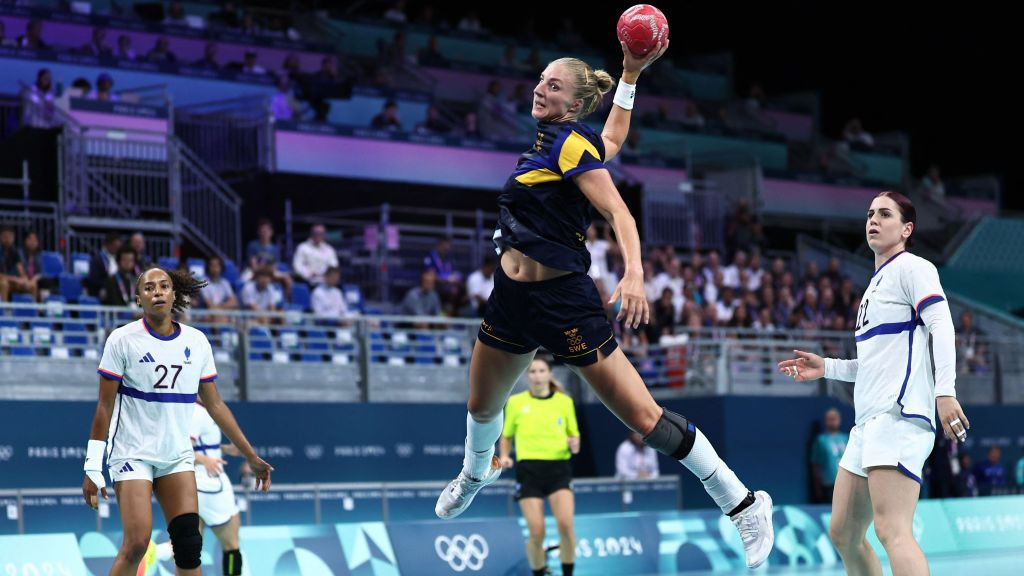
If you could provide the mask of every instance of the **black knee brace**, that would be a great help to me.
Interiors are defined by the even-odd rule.
[[[175,517],[168,525],[168,532],[172,546],[176,566],[183,569],[195,569],[201,567],[202,536],[199,530],[199,516],[195,513],[187,513]]]
[[[242,557],[239,550],[224,551],[222,560],[223,574],[226,576],[240,576],[242,573]]]
[[[661,453],[670,456],[674,459],[681,460],[687,456],[693,447],[696,436],[696,427],[684,417],[664,408],[663,413],[650,434],[643,438],[644,443]]]

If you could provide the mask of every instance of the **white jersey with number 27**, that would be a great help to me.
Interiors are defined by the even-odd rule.
[[[120,382],[108,436],[108,461],[130,459],[144,460],[158,467],[192,456],[189,429],[200,383],[215,381],[217,374],[211,346],[203,332],[175,322],[173,334],[165,337],[153,331],[143,318],[114,330],[107,338],[98,371],[101,376]]]

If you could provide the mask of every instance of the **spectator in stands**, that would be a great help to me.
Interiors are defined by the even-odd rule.
[[[482,317],[486,309],[486,305],[494,286],[494,275],[496,271],[497,262],[494,256],[488,254],[484,259],[481,268],[471,273],[467,279],[466,286],[466,291],[470,300],[474,307],[476,315]]]
[[[116,274],[118,265],[116,256],[122,247],[123,239],[118,232],[111,231],[106,234],[103,245],[100,250],[91,256],[89,263],[89,272],[82,284],[88,293],[102,300],[102,293],[108,278]]]
[[[871,134],[864,130],[860,118],[851,118],[844,127],[843,138],[845,142],[871,148],[874,146],[874,140]]]
[[[137,59],[137,55],[132,45],[132,38],[124,33],[118,36],[118,45],[116,57],[121,60],[134,61]]]
[[[626,439],[619,446],[616,451],[616,467],[615,478],[623,480],[632,480],[654,478],[659,477],[659,465],[657,452],[643,442],[643,438],[639,433],[631,431]]]
[[[439,316],[442,310],[440,298],[436,290],[437,274],[433,269],[427,269],[422,272],[419,285],[410,289],[405,296],[400,307],[400,314],[411,316]]]
[[[489,136],[499,139],[515,136],[515,129],[514,122],[508,117],[502,96],[501,83],[497,80],[492,80],[488,85],[487,90],[480,100],[477,111],[482,131]]]
[[[747,271],[747,254],[744,250],[740,249],[735,252],[733,259],[733,263],[727,266],[723,270],[723,285],[738,289],[746,286],[741,284],[741,274]]]
[[[828,279],[834,289],[838,290],[843,280],[842,270],[841,272],[842,265],[841,261],[838,257],[834,256],[829,259],[829,262],[827,268],[823,276]]]
[[[390,99],[385,102],[382,111],[373,118],[371,122],[371,128],[395,131],[401,131],[402,127],[399,115],[397,101]]]
[[[42,129],[48,129],[58,127],[60,123],[57,116],[52,88],[52,78],[50,70],[42,67],[37,73],[36,82],[23,94],[23,117],[22,121],[25,126]]]
[[[183,3],[179,1],[172,1],[169,5],[168,11],[163,21],[163,25],[182,26],[188,26],[188,20]]]
[[[323,282],[326,271],[330,268],[339,266],[336,250],[325,241],[326,235],[326,228],[321,224],[316,224],[311,228],[310,237],[298,246],[293,257],[293,269],[295,274],[311,285],[317,285]]]
[[[209,258],[205,266],[208,284],[202,288],[200,296],[203,307],[213,310],[232,310],[240,308],[231,283],[223,276],[224,264],[220,257],[214,256]],[[212,323],[218,324],[227,322],[227,317],[211,316],[208,320]]]
[[[750,309],[745,303],[735,298],[733,301],[734,306],[729,319],[726,324],[726,326],[743,329],[753,328],[753,319],[751,316]],[[730,291],[731,288],[726,287],[726,291]],[[723,305],[720,301],[719,306]]]
[[[0,300],[7,301],[12,292],[32,293],[35,297],[35,291],[33,283],[29,280],[25,273],[24,253],[15,246],[15,230],[9,226],[4,226],[0,231],[0,275]]]
[[[478,317],[475,306],[469,295],[466,286],[463,284],[460,283],[449,286],[449,291],[446,296],[442,311],[443,315],[452,318],[473,318]]]
[[[529,87],[523,83],[518,83],[515,88],[506,105],[510,110],[510,115],[522,115],[529,114],[532,107],[532,96]]]
[[[849,435],[840,430],[841,422],[841,413],[835,408],[831,408],[824,414],[824,430],[815,438],[811,449],[810,460],[812,471],[812,503],[832,503],[832,495],[838,472],[839,463],[849,441]]]
[[[761,246],[763,239],[763,231],[757,217],[750,212],[749,202],[744,198],[737,200],[735,210],[727,224],[725,241],[727,250],[732,253],[739,249],[750,251]]]
[[[92,90],[92,85],[85,77],[77,77],[72,81],[69,93],[71,97],[88,97]]]
[[[319,285],[311,293],[311,304],[312,312],[317,316],[325,319],[340,320],[350,317],[352,313],[349,309],[343,294],[339,287],[341,279],[341,270],[337,267],[330,267],[325,274],[324,283]]]
[[[965,451],[960,451],[958,458],[960,471],[955,474],[955,495],[958,497],[975,497],[979,496],[978,478],[972,465],[972,460],[969,453]]]
[[[257,62],[258,58],[258,53],[252,48],[246,50],[241,70],[242,73],[247,74],[261,76],[267,73],[265,68]]]
[[[392,7],[385,12],[384,19],[396,23],[405,24],[408,19],[405,11],[406,7],[405,0],[396,0]]]
[[[986,461],[975,466],[974,473],[978,484],[978,488],[982,495],[989,495],[993,489],[1006,486],[1006,475],[1005,468],[1001,461],[1001,447],[994,445],[989,448]]]
[[[524,72],[527,70],[525,64],[519,60],[516,52],[516,47],[513,43],[506,46],[506,47],[502,57],[498,62],[498,66],[505,69],[516,72]]]
[[[434,248],[424,259],[423,265],[424,269],[434,271],[436,276],[436,280],[442,283],[441,292],[446,296],[451,292],[450,287],[454,285],[462,283],[462,276],[460,272],[455,269],[454,260],[451,253],[451,241],[447,238],[439,238],[436,243]]]
[[[974,325],[974,315],[966,309],[961,315],[961,323],[956,330],[956,357],[960,362],[957,371],[962,374],[973,374],[988,372],[988,362],[983,332]]]
[[[253,279],[244,284],[241,294],[241,301],[245,309],[260,312],[267,312],[278,311],[283,307],[284,297],[278,285],[273,283],[273,272],[266,267],[255,271]],[[265,320],[253,319],[259,323],[265,323]]]
[[[112,89],[114,84],[113,77],[109,74],[104,72],[97,77],[95,90],[89,94],[90,98],[98,101],[115,102],[120,100],[120,96],[114,93]]]
[[[452,128],[441,117],[439,109],[434,105],[430,105],[427,110],[426,119],[415,127],[416,134],[429,135],[433,134],[440,135],[447,134]]]
[[[707,254],[707,263],[704,267],[701,272],[705,280],[705,284],[713,284],[715,281],[715,276],[721,272],[720,259],[720,252],[716,249],[710,249]]]
[[[211,27],[220,27],[236,29],[240,27],[237,8],[234,2],[223,2],[219,11],[211,13],[207,16],[207,21]]]
[[[49,45],[42,39],[43,24],[41,20],[35,19],[31,19],[27,22],[25,33],[16,40],[19,47],[41,50],[49,49]]]
[[[765,333],[769,333],[773,332],[778,328],[773,318],[772,308],[767,307],[761,307],[758,312],[757,318],[754,320],[753,327],[757,331]]]
[[[432,35],[425,46],[418,51],[417,56],[417,61],[420,66],[435,67],[444,67],[448,65],[448,60],[443,54],[440,49],[438,37],[436,35]]]
[[[247,10],[244,12],[240,27],[240,32],[247,35],[254,36],[261,35],[263,32],[263,27],[260,21],[257,20],[255,14]]]
[[[101,302],[105,305],[116,306],[135,306],[135,284],[138,274],[136,267],[136,252],[129,246],[122,246],[117,253],[117,272],[107,279]]]
[[[820,276],[820,271],[817,262],[813,260],[811,260],[806,263],[804,275],[800,278],[800,286],[803,287],[810,286],[815,288],[818,284]]]
[[[483,26],[476,10],[470,10],[457,24],[457,30],[465,32],[480,34],[486,33],[486,30]]]
[[[43,301],[42,291],[49,290],[56,286],[57,279],[44,276],[42,261],[42,254],[38,234],[34,231],[28,231],[23,240],[24,247],[23,257],[25,277],[28,281],[29,293],[33,294],[34,300]]]
[[[286,293],[290,295],[293,281],[290,275],[278,270],[278,264],[281,260],[281,253],[280,246],[273,241],[274,231],[273,226],[270,220],[263,218],[257,222],[257,238],[249,242],[246,249],[246,258],[248,267],[243,275],[251,278],[256,270],[265,268],[270,270],[274,281],[284,286]]]
[[[277,81],[277,91],[271,99],[270,105],[273,117],[278,120],[283,120],[287,121],[295,119],[299,119],[301,109],[299,104],[292,94],[290,83],[288,77],[281,75]]]
[[[303,75],[300,60],[298,54],[294,52],[291,52],[287,54],[282,62],[281,70],[278,76],[283,76],[288,78],[293,84],[299,82]]]
[[[146,56],[146,60],[150,62],[171,64],[176,63],[177,59],[174,53],[170,51],[168,38],[160,35],[157,39],[152,50]]]
[[[671,289],[674,314],[677,318],[680,314],[685,301],[683,295],[685,284],[682,274],[681,265],[677,258],[672,258],[667,264],[666,269],[655,277],[653,283],[657,290],[660,298],[663,298],[663,293],[665,289]]]
[[[703,128],[705,125],[705,119],[701,114],[696,104],[692,101],[687,101],[685,107],[683,116],[681,119],[681,123],[690,128]]]
[[[93,28],[92,34],[90,42],[82,46],[80,50],[83,53],[99,57],[113,56],[113,50],[106,42],[106,36],[107,32],[105,28],[98,26]]]
[[[340,72],[337,60],[332,56],[325,56],[321,61],[321,65],[319,71],[309,77],[307,95],[315,114],[315,121],[326,122],[331,106],[327,99],[332,98],[351,97],[351,81],[345,75]]]
[[[751,254],[749,264],[747,268],[749,274],[747,283],[741,287],[747,290],[756,292],[760,289],[765,272],[762,265],[760,250],[754,249]]]
[[[942,181],[939,167],[934,164],[929,166],[927,171],[920,183],[919,189],[922,197],[926,199],[941,205],[945,203],[945,199],[946,195],[944,185]]]
[[[388,45],[384,55],[386,59],[380,63],[388,68],[400,69],[406,65],[413,62],[409,60],[410,56],[408,52],[406,35],[404,31],[397,31],[394,35],[391,43]]]
[[[470,111],[465,114],[462,126],[459,131],[459,135],[464,138],[473,139],[479,139],[484,137],[479,127],[477,112]]]
[[[207,42],[204,48],[204,54],[202,58],[194,62],[192,65],[196,67],[211,70],[220,70],[220,65],[217,59],[217,55],[218,47],[216,43],[212,42]]]
[[[136,274],[141,274],[142,270],[153,263],[153,259],[146,253],[146,243],[145,238],[142,232],[138,231],[133,233],[129,240],[129,247],[135,252]]]
[[[661,335],[674,333],[677,323],[676,319],[679,314],[675,303],[677,299],[672,287],[666,286],[661,290],[659,298],[651,304],[651,321],[648,336],[649,341],[657,343]],[[680,301],[682,296],[680,293]]]

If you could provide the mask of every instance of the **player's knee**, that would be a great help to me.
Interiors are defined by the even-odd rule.
[[[546,532],[544,526],[542,525],[538,527],[530,527],[529,532],[529,537],[532,542],[536,543],[543,542],[546,536]]]
[[[476,422],[483,423],[487,423],[492,421],[500,415],[503,409],[503,405],[493,406],[481,400],[471,397],[467,404],[467,409],[471,416]]]
[[[134,565],[139,563],[144,557],[148,549],[150,541],[149,534],[145,534],[137,537],[130,536],[126,534],[123,541],[121,549],[122,556],[124,556],[128,563]]]
[[[644,443],[661,453],[672,457],[677,460],[683,460],[690,452],[696,439],[696,427],[684,417],[665,408],[650,434],[644,437]]]
[[[832,543],[838,551],[842,554],[855,552],[864,538],[864,534],[857,531],[850,523],[844,522],[836,516],[833,516],[829,526],[829,536]]]
[[[564,519],[558,520],[556,522],[557,529],[561,537],[571,536],[574,531],[573,527],[573,523],[571,519]]]
[[[225,576],[240,576],[242,573],[242,557],[238,549],[224,550],[222,560],[223,572]]]
[[[876,518],[875,525],[875,531],[879,541],[886,550],[892,550],[898,548],[908,540],[913,538],[908,527],[905,527],[896,522],[891,521],[884,518]]]
[[[192,569],[199,568],[201,564],[202,536],[199,530],[199,516],[195,513],[187,513],[175,517],[168,525],[168,532],[174,553],[174,557],[176,566],[183,569]]]

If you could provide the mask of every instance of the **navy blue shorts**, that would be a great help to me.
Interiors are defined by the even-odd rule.
[[[478,336],[479,341],[492,347],[515,354],[527,354],[542,346],[558,360],[576,366],[588,366],[598,361],[597,350],[607,356],[618,347],[594,281],[586,274],[576,273],[540,282],[519,282],[508,278],[499,264],[495,273],[494,288],[489,298],[485,315]]]

